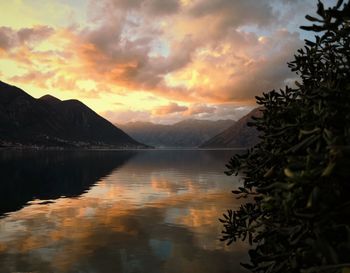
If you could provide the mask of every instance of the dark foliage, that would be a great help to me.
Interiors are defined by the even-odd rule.
[[[240,197],[247,197],[249,201],[237,211],[228,211],[220,221],[225,225],[222,240],[229,244],[237,240],[248,240],[253,248],[249,251],[250,264],[243,265],[253,272],[349,272],[350,266],[350,60],[350,2],[339,1],[335,7],[325,9],[322,3],[318,3],[317,18],[306,16],[307,19],[313,22],[313,26],[301,27],[305,30],[318,32],[315,41],[305,41],[305,47],[299,50],[294,60],[288,66],[301,77],[301,83],[297,83],[295,88],[287,87],[283,90],[264,93],[262,97],[257,97],[257,103],[262,106],[263,117],[255,119],[252,123],[262,134],[260,143],[243,155],[235,155],[227,165],[229,175],[241,173],[244,182],[243,186],[232,192]]]

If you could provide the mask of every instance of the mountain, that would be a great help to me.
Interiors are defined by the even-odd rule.
[[[147,146],[136,141],[111,123],[100,116],[81,102],[77,100],[68,100],[62,101],[52,96],[48,95],[36,99],[17,87],[9,85],[0,81],[0,146],[9,146],[74,147],[94,147],[117,148],[139,148]]]
[[[217,120],[219,121],[204,120],[189,119],[170,125],[155,124],[148,122],[131,122],[123,125],[119,124],[118,126],[127,133],[138,141],[157,147],[197,147],[202,143],[215,135],[219,132],[231,126],[235,122],[232,120]]]
[[[251,121],[252,116],[259,117],[262,115],[261,108],[256,108],[236,122],[236,123],[222,132],[200,145],[201,148],[232,148],[251,147],[255,145],[259,140],[259,133],[255,128],[247,126],[247,122]]]

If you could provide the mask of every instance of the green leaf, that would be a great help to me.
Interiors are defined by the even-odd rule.
[[[341,272],[344,273],[350,273],[350,266],[348,267],[343,267]]]
[[[289,168],[285,168],[284,171],[285,176],[291,178],[295,177],[295,173],[290,170]]]
[[[329,163],[322,173],[321,176],[325,177],[330,176],[333,171],[334,167],[336,166],[335,162],[329,162]]]
[[[309,196],[309,198],[306,206],[307,208],[311,208],[316,206],[318,202],[320,193],[320,189],[317,185],[312,191]]]

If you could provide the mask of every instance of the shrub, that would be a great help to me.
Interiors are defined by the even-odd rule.
[[[220,221],[224,224],[222,240],[229,244],[237,240],[248,240],[252,247],[249,253],[251,263],[242,265],[254,272],[349,272],[350,264],[350,61],[350,4],[340,0],[334,7],[325,9],[322,2],[318,2],[317,17],[305,16],[313,25],[301,29],[317,32],[314,41],[305,40],[305,48],[299,49],[294,59],[288,66],[301,77],[300,83],[296,82],[296,87],[265,93],[256,100],[262,108],[263,117],[255,118],[251,125],[256,127],[262,135],[260,143],[242,155],[234,155],[227,165],[229,175],[241,173],[244,185],[232,193],[249,200],[236,211],[229,210]]]

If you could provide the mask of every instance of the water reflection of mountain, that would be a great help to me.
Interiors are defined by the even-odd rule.
[[[29,201],[36,199],[46,200],[59,198],[63,196],[68,197],[76,197],[85,192],[100,179],[110,173],[115,169],[121,166],[136,153],[131,151],[109,152],[56,152],[52,151],[48,152],[21,152],[5,151],[0,153],[1,179],[0,204],[0,215],[20,209]]]
[[[82,272],[122,272],[182,273],[199,272],[203,273],[222,272],[230,272],[243,273],[238,263],[245,260],[246,247],[243,243],[227,248],[218,240],[222,227],[217,219],[226,209],[239,207],[242,200],[235,200],[230,192],[235,182],[234,178],[225,176],[220,169],[231,155],[233,151],[152,151],[148,150],[132,153],[116,152],[75,154],[31,155],[23,154],[17,157],[1,155],[6,168],[6,188],[14,181],[24,188],[23,183],[34,184],[35,188],[29,190],[33,193],[23,200],[33,199],[34,193],[43,199],[52,198],[50,194],[59,192],[68,196],[75,196],[90,188],[89,192],[76,198],[63,198],[56,200],[54,204],[30,205],[1,219],[0,254],[1,272],[73,273]],[[18,183],[20,175],[27,175],[27,179]],[[8,190],[8,199],[18,197]],[[91,187],[99,178],[105,175],[101,182]],[[69,185],[78,183],[77,189]],[[41,177],[42,183],[34,181]],[[43,186],[47,182],[51,187]],[[119,167],[115,172],[110,170]]]
[[[230,158],[236,153],[240,153],[245,151],[233,150],[149,150],[139,154],[132,160],[132,167],[136,169],[150,170],[154,169],[161,170],[177,169],[183,172],[197,173],[206,172],[211,170],[215,172],[222,172],[226,170],[225,164],[227,164]]]

